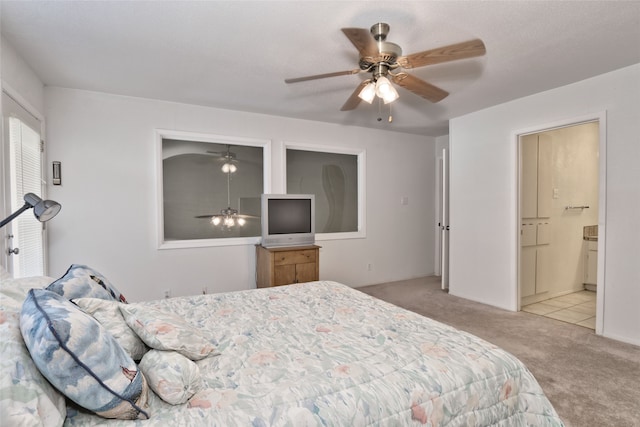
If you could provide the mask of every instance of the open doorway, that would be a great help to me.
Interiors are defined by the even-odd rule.
[[[600,153],[602,149],[601,124],[598,119],[584,122],[553,127],[518,136],[520,158],[519,249],[519,304],[522,310],[586,327],[598,331],[598,300],[603,301],[597,293],[605,291],[598,287],[598,240],[603,237],[598,231],[599,225],[604,220],[600,216],[601,193],[604,178]]]

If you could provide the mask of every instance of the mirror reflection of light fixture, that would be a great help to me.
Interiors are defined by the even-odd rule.
[[[236,166],[233,162],[235,161],[235,154],[230,152],[230,145],[227,145],[227,151],[224,155],[223,158],[225,159],[225,163],[223,165],[221,169],[224,173],[233,173],[237,171],[237,167]]]
[[[35,217],[41,222],[45,222],[48,221],[57,215],[61,209],[61,205],[55,201],[49,200],[44,200],[32,193],[26,193],[24,197],[25,204],[19,209],[1,222],[0,223],[0,228],[6,225],[26,210],[33,208]]]
[[[197,215],[195,218],[206,219],[215,227],[219,227],[226,231],[238,226],[243,227],[247,222],[246,218],[251,218],[254,216],[240,214],[238,210],[231,207],[230,194],[230,188],[231,174],[239,170],[238,161],[235,153],[230,151],[231,145],[226,145],[226,152],[207,151],[207,153],[216,154],[218,158],[224,161],[221,171],[226,175],[227,183],[227,207],[221,210],[216,214]]]
[[[230,145],[227,145],[227,152],[224,157],[226,161],[225,162],[221,169],[227,176],[227,208],[221,210],[219,214],[212,216],[210,221],[215,226],[222,226],[230,229],[236,225],[243,226],[246,222],[244,218],[239,217],[238,210],[234,209],[230,207],[230,175],[238,170],[237,169],[236,165],[232,163],[234,156],[230,151]]]
[[[227,163],[224,163],[221,169],[224,173],[233,173],[237,171],[237,167],[233,164],[229,162],[225,162]]]
[[[246,223],[245,219],[240,217],[237,210],[230,207],[230,175],[232,172],[229,168],[226,173],[227,175],[227,208],[221,210],[220,213],[212,216],[210,222],[215,226],[222,226],[227,228],[231,228],[237,225],[242,226]]]

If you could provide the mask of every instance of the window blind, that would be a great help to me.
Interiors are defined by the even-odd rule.
[[[32,117],[10,98],[3,94],[3,106],[4,114],[8,116],[9,145],[10,197],[11,212],[15,211],[24,205],[24,194],[32,193],[42,196],[42,159],[41,140],[39,130],[39,122]],[[39,276],[44,275],[44,246],[43,225],[34,217],[33,213],[25,212],[11,222],[12,247],[19,248],[19,253],[10,257],[13,277]]]

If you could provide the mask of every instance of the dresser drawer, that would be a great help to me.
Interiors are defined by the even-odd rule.
[[[256,245],[256,284],[258,288],[277,286],[305,282],[311,282],[319,280],[319,246],[313,245],[301,247],[283,247],[265,248],[260,245]]]
[[[289,251],[279,252],[274,255],[274,265],[282,265],[297,264],[315,262],[316,260],[316,255],[317,251],[313,249],[307,250]]]

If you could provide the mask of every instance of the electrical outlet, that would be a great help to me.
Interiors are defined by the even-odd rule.
[[[167,289],[163,291],[164,298],[166,299],[171,298],[171,290],[169,289]]]

